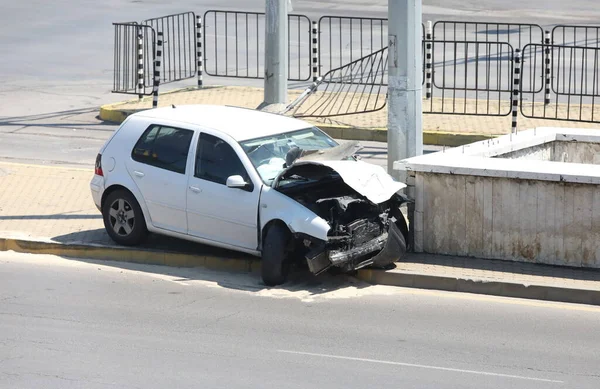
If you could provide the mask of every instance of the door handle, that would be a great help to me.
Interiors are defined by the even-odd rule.
[[[192,192],[197,193],[199,193],[203,191],[199,188],[195,186],[189,186],[189,188]]]
[[[138,171],[134,171],[134,175],[138,176],[136,177],[140,177],[140,178],[145,176],[146,175],[142,172]]]

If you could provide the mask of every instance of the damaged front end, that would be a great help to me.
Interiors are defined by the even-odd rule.
[[[402,258],[406,252],[407,225],[399,207],[407,200],[397,192],[406,185],[394,181],[382,168],[358,161],[303,161],[297,163],[280,176],[274,186],[278,191],[295,200],[326,221],[330,227],[326,241],[301,234],[295,234],[301,244],[297,248],[306,260],[312,273],[320,274],[333,266],[347,272],[368,266],[386,268]]]

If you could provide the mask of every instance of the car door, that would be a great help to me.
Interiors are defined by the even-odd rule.
[[[258,245],[257,231],[258,205],[260,189],[260,185],[251,183],[250,178],[240,158],[232,146],[221,138],[205,133],[201,133],[197,144],[193,174],[189,174],[187,198],[188,233],[194,236],[255,251]],[[227,178],[236,175],[242,176],[245,181],[250,184],[245,189],[226,187]]]
[[[141,193],[147,206],[153,226],[158,228],[181,233],[187,233],[186,196],[187,180],[186,169],[194,131],[157,124],[152,124],[144,132],[134,147],[127,165],[128,171]]]

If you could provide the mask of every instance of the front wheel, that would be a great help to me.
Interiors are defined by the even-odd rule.
[[[289,273],[291,259],[289,249],[289,245],[291,238],[289,231],[284,226],[277,224],[273,224],[268,230],[265,235],[263,246],[261,268],[262,280],[268,286],[274,286],[284,284]]]
[[[142,242],[147,236],[147,228],[141,208],[133,195],[127,191],[123,190],[116,190],[109,194],[105,200],[102,209],[103,218],[106,231],[113,241],[119,244],[129,246],[136,245]]]

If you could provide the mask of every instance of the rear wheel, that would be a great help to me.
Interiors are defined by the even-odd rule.
[[[139,244],[147,237],[147,228],[141,208],[133,195],[127,191],[123,190],[116,190],[108,195],[104,202],[102,211],[105,229],[110,237],[118,244],[130,246]]]
[[[263,246],[261,267],[261,271],[263,282],[268,286],[274,286],[283,284],[287,279],[290,268],[291,256],[289,250],[291,235],[285,227],[279,224],[273,224],[266,232]]]

